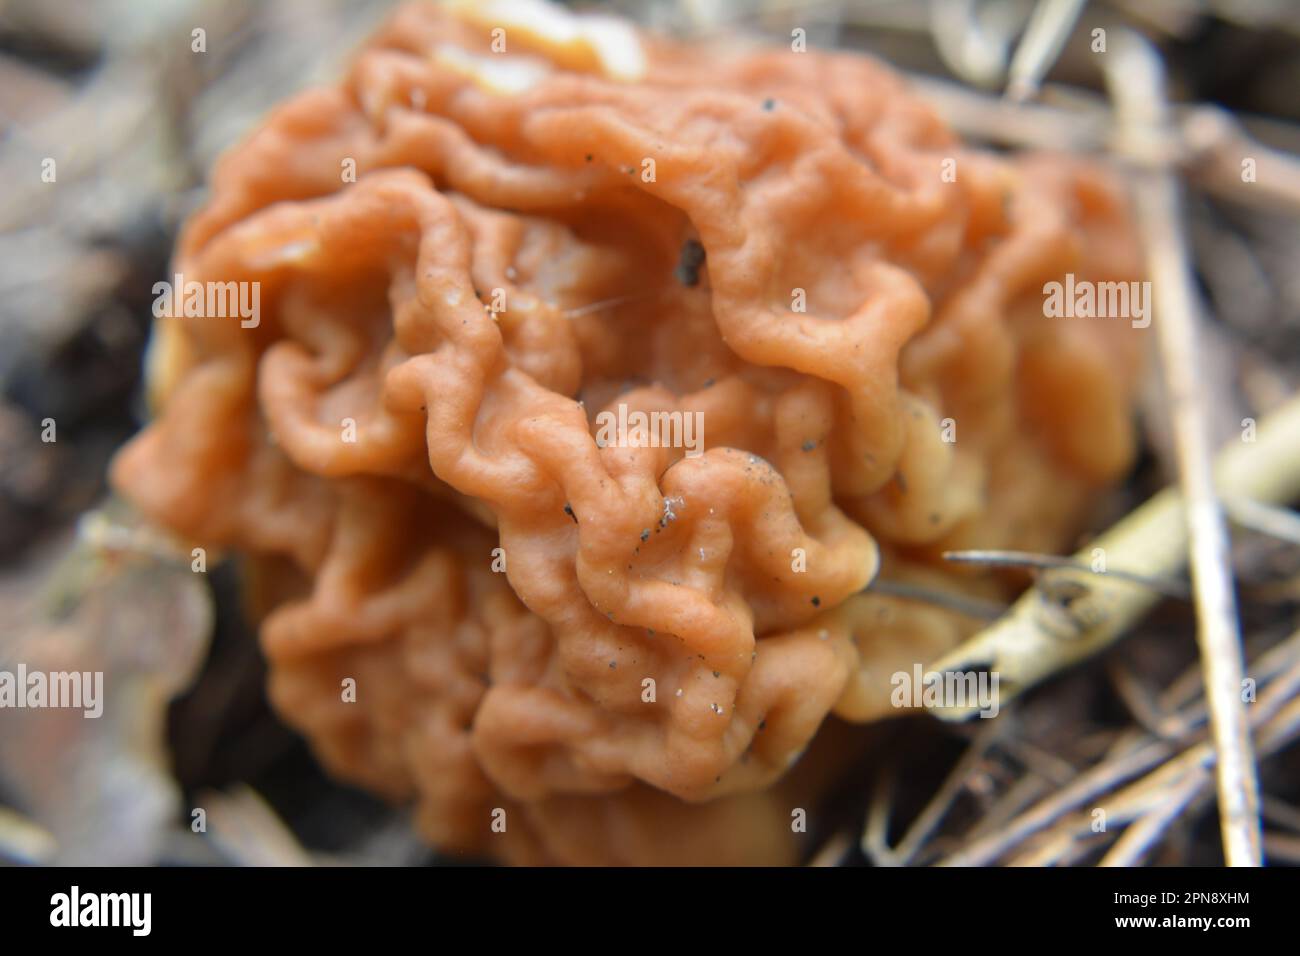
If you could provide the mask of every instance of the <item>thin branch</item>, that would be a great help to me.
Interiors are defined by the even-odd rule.
[[[1007,611],[1006,606],[995,602],[939,590],[906,582],[892,581],[876,578],[864,591],[938,606],[972,618],[983,620],[995,620]]]
[[[1300,545],[1300,514],[1288,509],[1256,502],[1246,498],[1236,497],[1224,499],[1223,504],[1230,520],[1240,527],[1293,544]]]
[[[1040,0],[1034,10],[1024,34],[1014,54],[1008,71],[1007,98],[1017,102],[1024,102],[1036,95],[1043,79],[1059,56],[1087,0]]]
[[[1097,570],[1077,557],[1066,557],[1011,550],[963,550],[943,552],[943,559],[951,562],[1022,568],[1070,568],[1093,574],[1106,574],[1147,587],[1165,596],[1185,600],[1191,596],[1189,588],[1181,582],[1118,569]]]
[[[1136,172],[1136,197],[1154,296],[1155,323],[1173,428],[1191,550],[1190,563],[1198,621],[1197,636],[1203,662],[1212,736],[1218,753],[1217,776],[1222,833],[1227,863],[1232,866],[1259,866],[1261,862],[1258,779],[1242,696],[1243,657],[1230,562],[1226,523],[1215,491],[1199,343],[1200,306],[1187,253],[1181,210],[1181,191],[1175,174],[1167,168]],[[1146,40],[1128,32],[1120,37],[1106,63],[1106,77],[1126,134],[1140,140],[1168,126],[1162,62]]]
[[[1209,782],[1210,775],[1201,769],[1188,775],[1183,782],[1174,787],[1161,804],[1128,827],[1115,844],[1098,864],[1103,867],[1128,867],[1138,865],[1153,846]]]
[[[1048,86],[1068,107],[1040,101],[1017,103],[941,79],[915,74],[909,76],[909,83],[936,108],[953,129],[964,136],[1008,147],[1088,153],[1109,153],[1127,161],[1148,161],[1155,155],[1180,164],[1193,184],[1220,199],[1264,209],[1300,212],[1300,158],[1268,146],[1248,133],[1233,117],[1217,107],[1201,104],[1174,109],[1179,121],[1162,139],[1144,144],[1140,153],[1131,153],[1129,145],[1116,141],[1116,118],[1103,99],[1077,87]],[[1255,178],[1249,182],[1242,180],[1242,160],[1255,160]]]

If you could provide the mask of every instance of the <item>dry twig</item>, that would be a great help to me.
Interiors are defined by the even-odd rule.
[[[1181,191],[1175,174],[1166,168],[1137,171],[1135,190],[1154,296],[1155,326],[1158,334],[1167,399],[1170,404],[1191,553],[1190,561],[1212,734],[1218,752],[1217,779],[1225,855],[1229,865],[1259,865],[1261,861],[1257,774],[1241,695],[1243,664],[1226,525],[1215,491],[1198,337],[1201,310],[1188,258],[1181,215]],[[1126,136],[1141,140],[1161,133],[1169,125],[1162,65],[1157,53],[1137,34],[1123,34],[1107,64],[1107,77]]]

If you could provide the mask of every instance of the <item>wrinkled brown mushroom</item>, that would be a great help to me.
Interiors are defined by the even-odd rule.
[[[211,316],[158,320],[151,375],[161,414],[116,460],[114,483],[154,520],[203,545],[234,549],[256,560],[273,701],[335,774],[397,799],[416,799],[424,832],[439,846],[521,862],[774,862],[793,859],[792,807],[806,806],[839,758],[828,743],[791,770],[829,713],[860,722],[890,713],[889,674],[935,657],[967,633],[957,617],[862,590],[887,560],[893,577],[924,579],[944,547],[1061,548],[1096,488],[1122,474],[1132,455],[1130,407],[1140,339],[1124,321],[1044,319],[1042,285],[1069,273],[1094,281],[1136,279],[1138,258],[1123,201],[1098,169],[1061,157],[1014,160],[965,149],[889,70],[863,56],[685,45],[555,11],[524,21],[513,4],[403,6],[359,55],[343,83],[289,101],[217,166],[208,205],[186,224],[174,265],[187,281],[260,283],[258,324]],[[660,421],[702,426],[700,449],[601,441],[601,414],[663,413]]]

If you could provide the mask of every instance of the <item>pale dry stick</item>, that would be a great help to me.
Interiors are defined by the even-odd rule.
[[[980,17],[975,0],[933,0],[929,5],[930,34],[936,51],[954,74],[974,86],[992,86],[999,82],[1005,71],[1008,52],[1018,25],[1017,19],[1006,16],[1007,8],[994,6],[983,8],[987,16]]]
[[[1058,58],[1087,0],[1040,0],[1033,12],[1024,34],[1014,53],[1008,73],[1006,96],[1014,102],[1024,102],[1036,95],[1042,80]]]
[[[1216,761],[1216,751],[1210,742],[1204,740],[1107,799],[1108,819],[1140,822],[1149,813],[1160,812],[1167,797],[1185,786],[1192,791],[1187,802],[1198,800],[1213,792],[1213,767]],[[1260,755],[1269,757],[1300,736],[1300,699],[1295,696],[1300,687],[1300,667],[1275,689],[1271,707],[1256,710]],[[1090,817],[1066,818],[1044,836],[1033,849],[1008,862],[1012,865],[1036,865],[1065,856],[1092,834]]]
[[[1079,88],[1051,86],[1047,90],[1068,92],[1070,108],[1040,101],[1017,103],[944,80],[909,73],[909,84],[935,107],[950,127],[965,137],[1017,148],[1093,153],[1118,150],[1124,159],[1149,161],[1157,157],[1180,164],[1192,182],[1218,198],[1268,209],[1300,212],[1300,158],[1265,145],[1217,107],[1202,104],[1177,108],[1178,128],[1168,131],[1165,139],[1144,144],[1141,156],[1124,155],[1124,143],[1117,142],[1114,116],[1101,99]],[[1243,180],[1241,163],[1247,158],[1255,161],[1254,181]]]
[[[1216,492],[1206,411],[1198,326],[1203,317],[1185,243],[1180,184],[1171,168],[1136,171],[1135,192],[1154,298],[1155,323],[1167,400],[1171,405],[1172,425],[1191,551],[1190,566],[1197,617],[1197,637],[1203,663],[1211,733],[1218,755],[1216,768],[1222,837],[1228,866],[1261,866],[1258,776],[1241,691],[1244,666],[1226,523]],[[1105,74],[1125,135],[1141,142],[1169,127],[1162,64],[1156,52],[1137,34],[1124,33],[1112,47],[1113,56],[1106,61]]]
[[[209,838],[236,862],[248,865],[291,866],[297,867],[313,865],[312,857],[264,799],[250,787],[241,784],[227,793],[208,791],[200,796],[200,803],[208,809]]]
[[[1015,867],[1024,866],[1069,865],[1101,843],[1110,839],[1111,827],[1117,824],[1128,824],[1139,819],[1148,809],[1159,805],[1159,795],[1147,796],[1145,800],[1130,799],[1121,805],[1112,793],[1096,801],[1093,806],[1062,817],[1053,827],[1031,836],[1017,854],[1005,858],[1002,865]],[[1100,811],[1104,813],[1104,826],[1098,831],[1096,815]]]
[[[737,31],[750,31],[784,21],[793,26],[829,28],[831,35],[818,39],[827,46],[839,48],[841,31],[845,25],[861,25],[861,18],[852,18],[853,8],[845,9],[844,0],[762,0],[746,3],[711,0],[679,0],[675,5],[685,17],[685,32],[692,40],[701,41],[733,38]],[[925,29],[924,16],[912,16],[905,4],[891,26],[917,31]]]
[[[1037,102],[1020,104],[949,81],[917,74],[908,74],[908,84],[937,110],[946,123],[962,136],[1007,146],[1030,149],[1053,149],[1081,153],[1095,152],[1105,148],[1111,121],[1109,112],[1099,98],[1075,110]]]
[[[1160,805],[1130,825],[1097,865],[1104,867],[1128,867],[1138,865],[1148,852],[1162,837],[1167,830],[1210,781],[1210,774],[1203,770],[1195,770],[1173,788]]]
[[[1225,498],[1223,503],[1229,518],[1233,523],[1243,528],[1300,546],[1300,515],[1289,509],[1268,505],[1240,497]]]
[[[1081,789],[1082,778],[1021,818],[1001,834],[979,841],[945,861],[943,865],[982,865],[992,862],[1055,820],[1060,822],[1028,856],[1036,860],[1062,853],[1091,824],[1089,817],[1060,819],[1090,798],[1100,796],[1124,779],[1135,778],[1137,773],[1110,774],[1109,785],[1087,788],[1089,792],[1077,797],[1073,792]],[[1134,751],[1106,761],[1083,776],[1105,779],[1107,767],[1128,767],[1138,754],[1147,754],[1154,746],[1168,746],[1167,759],[1158,758],[1142,768],[1146,773],[1107,798],[1108,818],[1125,821],[1147,810],[1172,786],[1197,769],[1206,771],[1206,784],[1217,754],[1210,741],[1201,741],[1178,752],[1176,747],[1163,741],[1148,741]],[[1260,753],[1271,754],[1287,742],[1287,728],[1295,725],[1300,714],[1300,661],[1296,661],[1261,693],[1250,714],[1252,726],[1259,727]],[[1286,644],[1300,637],[1299,633]]]
[[[1006,862],[1006,867],[1025,867],[1040,868],[1048,866],[1062,867],[1075,865],[1089,852],[1094,848],[1090,843],[1099,843],[1105,838],[1104,834],[1085,831],[1073,836],[1068,840],[1057,840],[1036,845],[1019,856]]]
[[[1300,157],[1274,149],[1251,137],[1231,114],[1220,107],[1200,105],[1186,115],[1182,123],[1183,139],[1193,156],[1192,169],[1195,183],[1214,195],[1269,210],[1284,206],[1292,210],[1300,209]],[[1251,160],[1254,176],[1245,179],[1243,162]]]

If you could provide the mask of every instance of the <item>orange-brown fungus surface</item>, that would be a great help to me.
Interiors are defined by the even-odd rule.
[[[217,165],[207,205],[185,225],[173,268],[186,282],[259,283],[258,323],[212,316],[159,319],[150,365],[158,417],[115,461],[114,483],[153,520],[200,546],[233,550],[249,559],[274,703],[337,776],[418,806],[419,825],[439,848],[524,863],[785,862],[804,850],[790,818],[838,758],[819,758],[828,714],[859,723],[890,714],[890,674],[930,660],[970,632],[964,618],[863,590],[876,577],[979,591],[979,583],[941,572],[940,551],[955,547],[1059,549],[1070,544],[1095,489],[1123,474],[1132,454],[1130,413],[1141,335],[1122,320],[1044,318],[1043,285],[1070,273],[1093,282],[1137,279],[1138,258],[1124,202],[1098,169],[1066,157],[1010,158],[966,149],[891,70],[863,56],[739,45],[693,46],[524,4],[402,6],[358,55],[340,85],[293,98]],[[699,448],[601,436],[601,412],[698,424]]]

